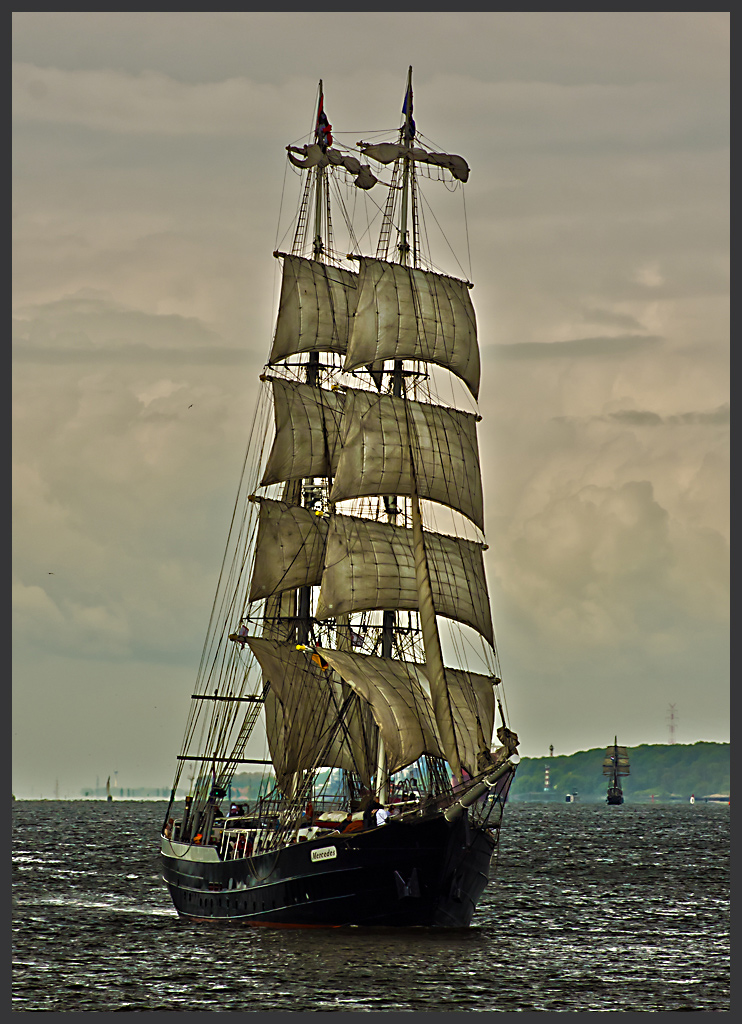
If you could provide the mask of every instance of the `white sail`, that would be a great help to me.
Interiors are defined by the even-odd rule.
[[[411,495],[415,486],[420,497],[445,504],[463,513],[483,529],[483,503],[476,431],[476,416],[444,407],[371,392],[347,389],[340,436],[341,448],[330,498],[333,502],[349,498],[376,495]],[[414,461],[414,485],[411,462],[411,449]]]
[[[443,656],[437,623],[435,602],[418,497],[415,491],[411,499],[412,540],[415,568],[415,578],[418,600],[419,618],[434,714],[445,756],[452,768],[455,781],[461,782],[462,768],[456,738],[449,691],[447,686]]]
[[[419,605],[412,534],[408,529],[366,519],[336,515],[330,521],[322,582],[315,615],[319,620],[369,609],[417,610]],[[467,624],[478,630],[494,646],[493,630],[482,555],[483,545],[462,539],[429,532],[425,536],[435,610],[439,614]]]
[[[426,679],[421,666],[414,663],[322,648],[317,651],[336,671],[339,675],[369,703],[384,742],[387,768],[389,772],[396,771],[414,762],[424,753],[443,756],[430,702],[423,688]]]
[[[275,424],[275,437],[261,482],[262,486],[293,479],[332,476],[336,469],[339,428],[345,396],[342,391],[330,391],[306,384],[273,378],[271,382],[273,389]]]
[[[293,773],[318,766],[343,768],[357,772],[369,779],[374,750],[368,753],[368,743],[362,732],[359,707],[348,708],[343,718],[344,727],[337,722],[345,697],[343,687],[303,653],[276,642],[260,638],[249,638],[248,643],[262,669],[264,685],[270,684],[265,699],[266,723],[269,748],[279,784],[285,790]]]
[[[255,560],[248,600],[253,601],[274,596],[286,590],[319,584],[321,579],[328,526],[328,520],[306,508],[261,497]]]
[[[455,740],[460,762],[472,776],[478,772],[478,755],[483,750],[488,752],[493,733],[495,716],[495,707],[493,681],[491,677],[461,669],[455,669],[446,667],[445,674],[455,735]],[[423,665],[422,669],[427,675],[427,666]]]
[[[480,365],[475,315],[467,283],[452,277],[360,256],[360,290],[345,361],[345,369],[350,370],[386,359],[417,359],[441,365],[465,381],[474,396],[479,395]]]
[[[445,756],[429,695],[429,671],[427,665],[318,647],[318,652],[347,683],[359,692],[370,705],[385,744],[389,771],[395,771],[411,763],[424,753]],[[445,668],[449,690],[460,761],[472,775],[477,773],[477,758],[481,748],[480,731],[488,747],[494,724],[494,703],[492,678],[460,669]]]
[[[269,360],[270,365],[300,352],[319,351],[333,351],[343,354],[347,348],[350,321],[354,314],[357,296],[357,275],[350,271],[303,257],[281,253],[284,263],[280,301],[275,334]]]

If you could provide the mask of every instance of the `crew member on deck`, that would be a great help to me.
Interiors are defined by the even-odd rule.
[[[378,827],[385,824],[387,820],[390,816],[390,812],[382,805],[380,804],[377,809],[375,817],[376,821],[376,826]]]

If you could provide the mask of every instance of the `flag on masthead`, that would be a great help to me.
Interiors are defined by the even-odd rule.
[[[415,134],[415,123],[412,116],[413,110],[413,98],[412,85],[410,81],[406,92],[403,104],[402,112],[406,118],[409,113],[409,138],[414,138]]]
[[[316,131],[318,144],[325,150],[332,145],[333,139],[331,133],[332,126],[323,110],[323,94],[320,93]]]

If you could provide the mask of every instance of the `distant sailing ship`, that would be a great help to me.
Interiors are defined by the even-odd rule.
[[[630,774],[629,761],[627,747],[617,745],[617,737],[614,737],[614,744],[607,747],[603,763],[603,775],[610,777],[611,781],[607,793],[607,804],[618,805],[624,803],[623,792],[619,782],[619,778]]]
[[[243,478],[162,838],[163,873],[178,913],[190,921],[286,925],[468,926],[485,887],[509,788],[516,769],[518,737],[505,724],[501,679],[483,563],[483,502],[476,430],[480,415],[436,402],[439,385],[460,404],[476,401],[481,374],[470,282],[438,273],[423,250],[425,235],[418,217],[421,174],[455,188],[469,176],[463,157],[422,149],[413,118],[410,68],[400,128],[393,142],[358,143],[357,156],[334,143],[320,85],[315,131],[306,146],[287,146],[288,158],[304,179],[291,251],[274,253],[284,264],[278,316],[264,381],[264,396]],[[336,250],[329,203],[374,187],[385,172],[390,177],[376,254],[364,256],[345,209],[350,248]],[[251,807],[221,808],[238,764],[271,764],[275,774],[270,789]],[[243,754],[262,711],[271,762],[253,762]],[[176,790],[186,763],[197,765],[183,809],[175,808]],[[275,431],[270,452],[265,448],[272,408]],[[321,787],[335,779],[335,793]]]

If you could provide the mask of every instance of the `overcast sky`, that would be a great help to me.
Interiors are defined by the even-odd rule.
[[[669,704],[675,704],[677,741],[729,740],[728,699],[728,156],[728,15],[724,13],[293,13],[29,12],[14,14],[14,793],[22,797],[78,794],[116,771],[119,786],[170,786],[212,601],[261,369],[269,350],[277,293],[275,250],[296,209],[298,178],[286,169],[285,147],[308,133],[320,77],[329,120],[348,143],[399,125],[407,66],[413,64],[417,129],[471,165],[463,229],[461,194],[431,183],[425,194],[472,281],[483,356],[480,445],[485,479],[486,563],[510,716],[526,757],[620,743],[667,743]],[[430,236],[442,269],[459,274],[445,243]]]

